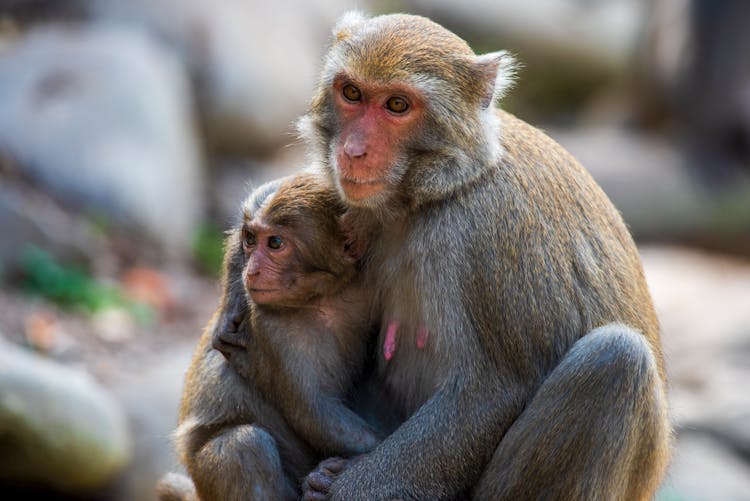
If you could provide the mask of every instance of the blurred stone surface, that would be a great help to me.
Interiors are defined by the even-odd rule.
[[[625,63],[634,49],[638,40],[639,28],[644,12],[642,3],[629,0],[612,0],[605,2],[596,2],[560,0],[507,0],[500,2],[493,0],[466,0],[459,2],[448,0],[408,0],[403,3],[415,10],[428,12],[436,19],[446,18],[455,23],[463,23],[477,30],[495,32],[505,37],[520,38],[524,45],[542,45],[552,53],[563,47],[581,55],[590,55],[606,61],[613,61],[619,64]]]
[[[691,1],[685,0],[661,0],[647,3],[642,36],[635,56],[633,100],[632,105],[638,120],[646,124],[659,124],[674,114],[677,97],[674,92],[680,85],[679,78],[684,77],[684,71],[687,61],[685,56],[691,43],[690,14]]]
[[[64,210],[47,195],[14,182],[8,177],[0,176],[0,235],[13,236],[5,239],[0,247],[0,272],[7,277],[14,277],[19,273],[25,252],[32,246],[43,249],[65,262],[82,264],[92,262],[105,244],[101,236],[96,234],[86,222],[74,217]]]
[[[591,101],[604,99],[622,102],[626,96],[620,94],[637,47],[644,11],[644,3],[627,0],[614,0],[603,2],[556,0],[468,0],[460,2],[449,0],[404,0],[405,10],[425,15],[449,28],[467,40],[478,53],[505,49],[514,54],[520,62],[518,84],[511,89],[504,101],[506,106],[532,120],[555,120],[568,123],[583,112]]]
[[[226,229],[239,220],[241,203],[252,190],[271,180],[296,173],[307,164],[304,154],[298,148],[285,148],[283,154],[262,161],[258,160],[228,159],[221,162],[219,167],[214,170],[211,195],[212,205],[216,210],[222,229]]]
[[[3,0],[0,4],[0,18],[5,16],[17,23],[24,25],[43,22],[77,20],[86,17],[88,0]]]
[[[720,444],[706,436],[698,434],[686,434],[678,439],[670,469],[657,497],[659,501],[675,500],[680,501],[747,501],[750,497],[750,466]]]
[[[735,174],[750,171],[750,56],[750,32],[746,29],[750,21],[750,2],[743,0],[661,0],[650,4],[641,50],[637,58],[638,68],[634,104],[642,123],[653,124],[675,122],[679,124],[679,133],[686,149],[694,159],[694,168],[705,183],[732,183]]]
[[[192,230],[202,210],[201,193],[202,172],[192,117],[191,97],[188,79],[177,58],[141,30],[96,25],[69,29],[47,27],[33,30],[0,53],[0,148],[32,179],[60,197],[93,211],[104,211],[120,221],[134,223],[170,252],[178,254],[187,248]]]
[[[116,499],[123,501],[134,500],[145,501],[156,500],[155,487],[159,478],[167,472],[177,470],[178,464],[171,441],[171,435],[177,425],[177,417],[184,376],[200,332],[197,328],[193,335],[194,339],[169,346],[158,355],[151,354],[148,364],[139,370],[127,369],[120,371],[111,383],[113,391],[124,406],[134,436],[134,459],[121,479],[116,490]]]
[[[158,34],[180,52],[195,76],[197,94],[206,127],[206,132],[213,149],[243,153],[267,152],[274,147],[291,142],[292,123],[307,107],[322,52],[334,20],[348,2],[341,0],[330,1],[278,0],[271,3],[240,0],[166,0],[155,2],[148,0],[96,0],[92,5],[99,18],[143,26]]]
[[[573,129],[550,129],[549,134],[567,149],[588,169],[616,206],[637,238],[664,241],[674,240],[695,243],[716,248],[750,253],[750,176],[738,179],[731,185],[715,190],[700,183],[689,171],[685,157],[675,146],[662,138],[647,135],[612,125]]]
[[[692,251],[661,248],[644,249],[643,255],[647,276],[662,324],[668,371],[671,378],[671,401],[673,418],[678,428],[693,428],[713,432],[750,452],[750,392],[744,390],[750,378],[750,263]]]
[[[70,493],[83,493],[96,491],[109,484],[124,468],[131,457],[131,439],[122,410],[114,398],[84,371],[60,365],[19,348],[0,339],[0,436],[4,437],[0,445],[0,477],[3,481],[32,482]]]
[[[728,258],[713,254],[668,247],[646,247],[641,249],[647,279],[662,326],[662,337],[668,374],[670,378],[670,399],[671,415],[677,434],[675,457],[660,499],[676,499],[693,501],[748,499],[750,475],[750,394],[747,390],[750,376],[750,262]]]

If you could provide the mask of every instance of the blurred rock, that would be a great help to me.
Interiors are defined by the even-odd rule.
[[[597,127],[564,130],[553,129],[548,132],[576,157],[591,173],[619,210],[637,238],[664,241],[683,241],[719,249],[750,253],[750,177],[737,179],[735,183],[720,190],[712,190],[691,176],[684,157],[675,146],[660,138],[637,133],[620,127],[602,125]]]
[[[494,31],[504,37],[520,38],[522,45],[541,45],[553,52],[563,47],[584,56],[589,55],[608,62],[626,63],[638,41],[639,30],[644,14],[644,5],[630,0],[611,0],[607,2],[572,2],[568,0],[508,0],[501,2],[490,0],[467,0],[459,3],[448,0],[408,0],[403,3],[414,10],[430,12],[432,17],[451,19],[453,24],[465,24],[483,32]]]
[[[348,2],[344,0],[328,1],[279,0],[271,3],[240,0],[166,0],[155,2],[148,0],[98,0],[92,3],[96,14],[104,19],[130,22],[156,32],[180,51],[195,75],[199,100],[212,149],[242,153],[266,152],[279,145],[290,142],[293,121],[306,109],[323,50],[334,19]]]
[[[104,211],[122,221],[136,224],[169,252],[176,254],[186,251],[192,230],[201,212],[201,166],[192,120],[191,97],[186,75],[177,58],[142,31],[108,26],[93,26],[77,29],[38,28],[0,53],[0,150],[10,157],[33,179],[62,198],[93,211]]]
[[[746,29],[750,21],[750,3],[745,0],[663,0],[649,3],[649,15],[638,58],[637,98],[633,100],[642,122],[651,126],[674,122],[679,124],[679,133],[687,151],[691,153],[691,166],[704,182],[720,185],[732,184],[737,174],[750,171],[750,60],[750,32]]]
[[[83,493],[96,491],[111,483],[127,464],[131,453],[130,436],[122,410],[108,392],[102,388],[86,372],[62,366],[19,348],[0,339],[0,436],[4,437],[0,445],[0,477],[3,481],[26,482],[43,485],[69,493]]]
[[[662,326],[662,337],[668,374],[670,378],[670,412],[677,434],[675,456],[658,500],[682,499],[691,501],[728,500],[745,500],[750,490],[750,394],[747,390],[750,372],[750,262],[684,249],[660,247],[641,248],[647,278]]]
[[[123,343],[132,341],[135,336],[136,327],[133,317],[127,310],[120,308],[107,308],[93,314],[91,320],[93,329],[97,336],[108,342],[115,343]]]
[[[644,20],[643,32],[635,55],[634,84],[632,104],[637,120],[645,125],[652,126],[662,124],[674,116],[676,101],[675,91],[680,85],[678,80],[684,72],[686,61],[685,56],[691,43],[690,14],[691,0],[661,0],[647,2],[647,13]]]
[[[613,0],[601,2],[560,0],[468,0],[460,2],[449,0],[403,0],[405,10],[426,15],[467,39],[475,49],[482,52],[503,49],[510,50],[520,60],[519,85],[511,90],[505,101],[512,109],[533,120],[550,119],[568,120],[582,111],[586,102],[603,94],[617,92],[612,82],[624,82],[638,44],[646,3],[629,0]]]
[[[286,148],[283,154],[267,160],[247,160],[229,159],[219,162],[219,166],[215,171],[211,193],[212,205],[216,210],[222,230],[227,228],[238,221],[240,207],[242,202],[252,190],[269,181],[297,172],[307,164],[304,153],[298,149]]]
[[[15,22],[23,25],[53,21],[68,20],[78,20],[86,17],[88,0],[3,0],[0,4],[0,17],[6,16]]]
[[[693,251],[662,248],[647,248],[642,251],[647,278],[662,325],[667,367],[671,382],[670,395],[673,422],[678,429],[701,430],[732,446],[739,453],[750,457],[750,394],[747,390],[750,372],[750,263]]]
[[[4,238],[0,250],[0,269],[6,276],[15,277],[21,269],[23,257],[31,246],[46,250],[63,261],[70,263],[87,264],[95,260],[98,253],[102,252],[105,243],[102,237],[92,230],[87,221],[74,217],[46,195],[15,182],[8,177],[0,175],[0,235],[12,235],[12,238]]]
[[[134,500],[145,501],[155,500],[155,487],[159,478],[167,472],[176,470],[178,462],[174,453],[170,437],[177,425],[177,415],[184,378],[199,332],[196,332],[193,340],[170,346],[159,356],[149,358],[148,364],[143,364],[139,370],[123,369],[112,384],[114,392],[125,407],[134,437],[134,458],[118,485],[116,499],[124,501]]]
[[[678,437],[671,466],[666,478],[657,497],[658,500],[711,501],[717,500],[728,501],[747,501],[750,491],[750,466],[718,443],[701,434],[688,433]]]

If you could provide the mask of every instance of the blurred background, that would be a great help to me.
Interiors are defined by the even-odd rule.
[[[305,163],[305,148],[294,135],[293,122],[306,108],[330,29],[340,13],[355,7],[373,13],[404,11],[427,15],[465,38],[478,53],[508,48],[523,64],[517,84],[502,106],[545,130],[582,161],[621,210],[637,240],[663,328],[676,437],[675,455],[659,501],[750,500],[750,61],[750,2],[743,0],[397,0],[389,1],[305,0],[0,0],[0,459],[0,498],[22,500],[39,493],[49,499],[150,500],[157,477],[176,466],[168,435],[175,426],[182,379],[200,332],[218,303],[222,232],[233,222],[241,199],[252,185],[294,171]]]

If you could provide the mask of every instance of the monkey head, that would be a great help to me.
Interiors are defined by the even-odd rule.
[[[499,122],[491,104],[509,86],[514,72],[513,59],[503,51],[477,56],[463,40],[439,25],[423,17],[408,15],[388,15],[368,19],[355,12],[344,16],[336,26],[319,83],[308,113],[299,123],[300,132],[311,141],[320,160],[348,205],[380,209],[399,201],[413,205],[447,196],[463,184],[477,179],[485,169],[499,158]]]
[[[313,173],[304,173],[284,179],[276,191],[268,192],[266,197],[251,196],[243,207],[243,223],[239,234],[245,258],[242,282],[253,303],[262,307],[281,308],[293,308],[307,305],[316,298],[333,294],[350,283],[356,272],[361,246],[353,244],[353,236],[342,221],[345,210],[334,189]]]

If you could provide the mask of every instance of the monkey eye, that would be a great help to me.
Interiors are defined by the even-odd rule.
[[[386,108],[390,111],[394,113],[400,114],[405,112],[408,110],[409,106],[408,102],[403,98],[396,96],[392,96],[386,103]]]
[[[246,248],[253,246],[256,244],[256,238],[255,234],[249,231],[245,231],[243,237],[243,246]]]
[[[343,96],[349,101],[353,102],[357,102],[361,100],[361,92],[358,88],[350,84],[348,84],[343,87],[342,92]]]
[[[283,246],[284,242],[284,241],[281,237],[277,236],[270,236],[267,243],[268,247],[274,250],[278,250],[279,249]]]

